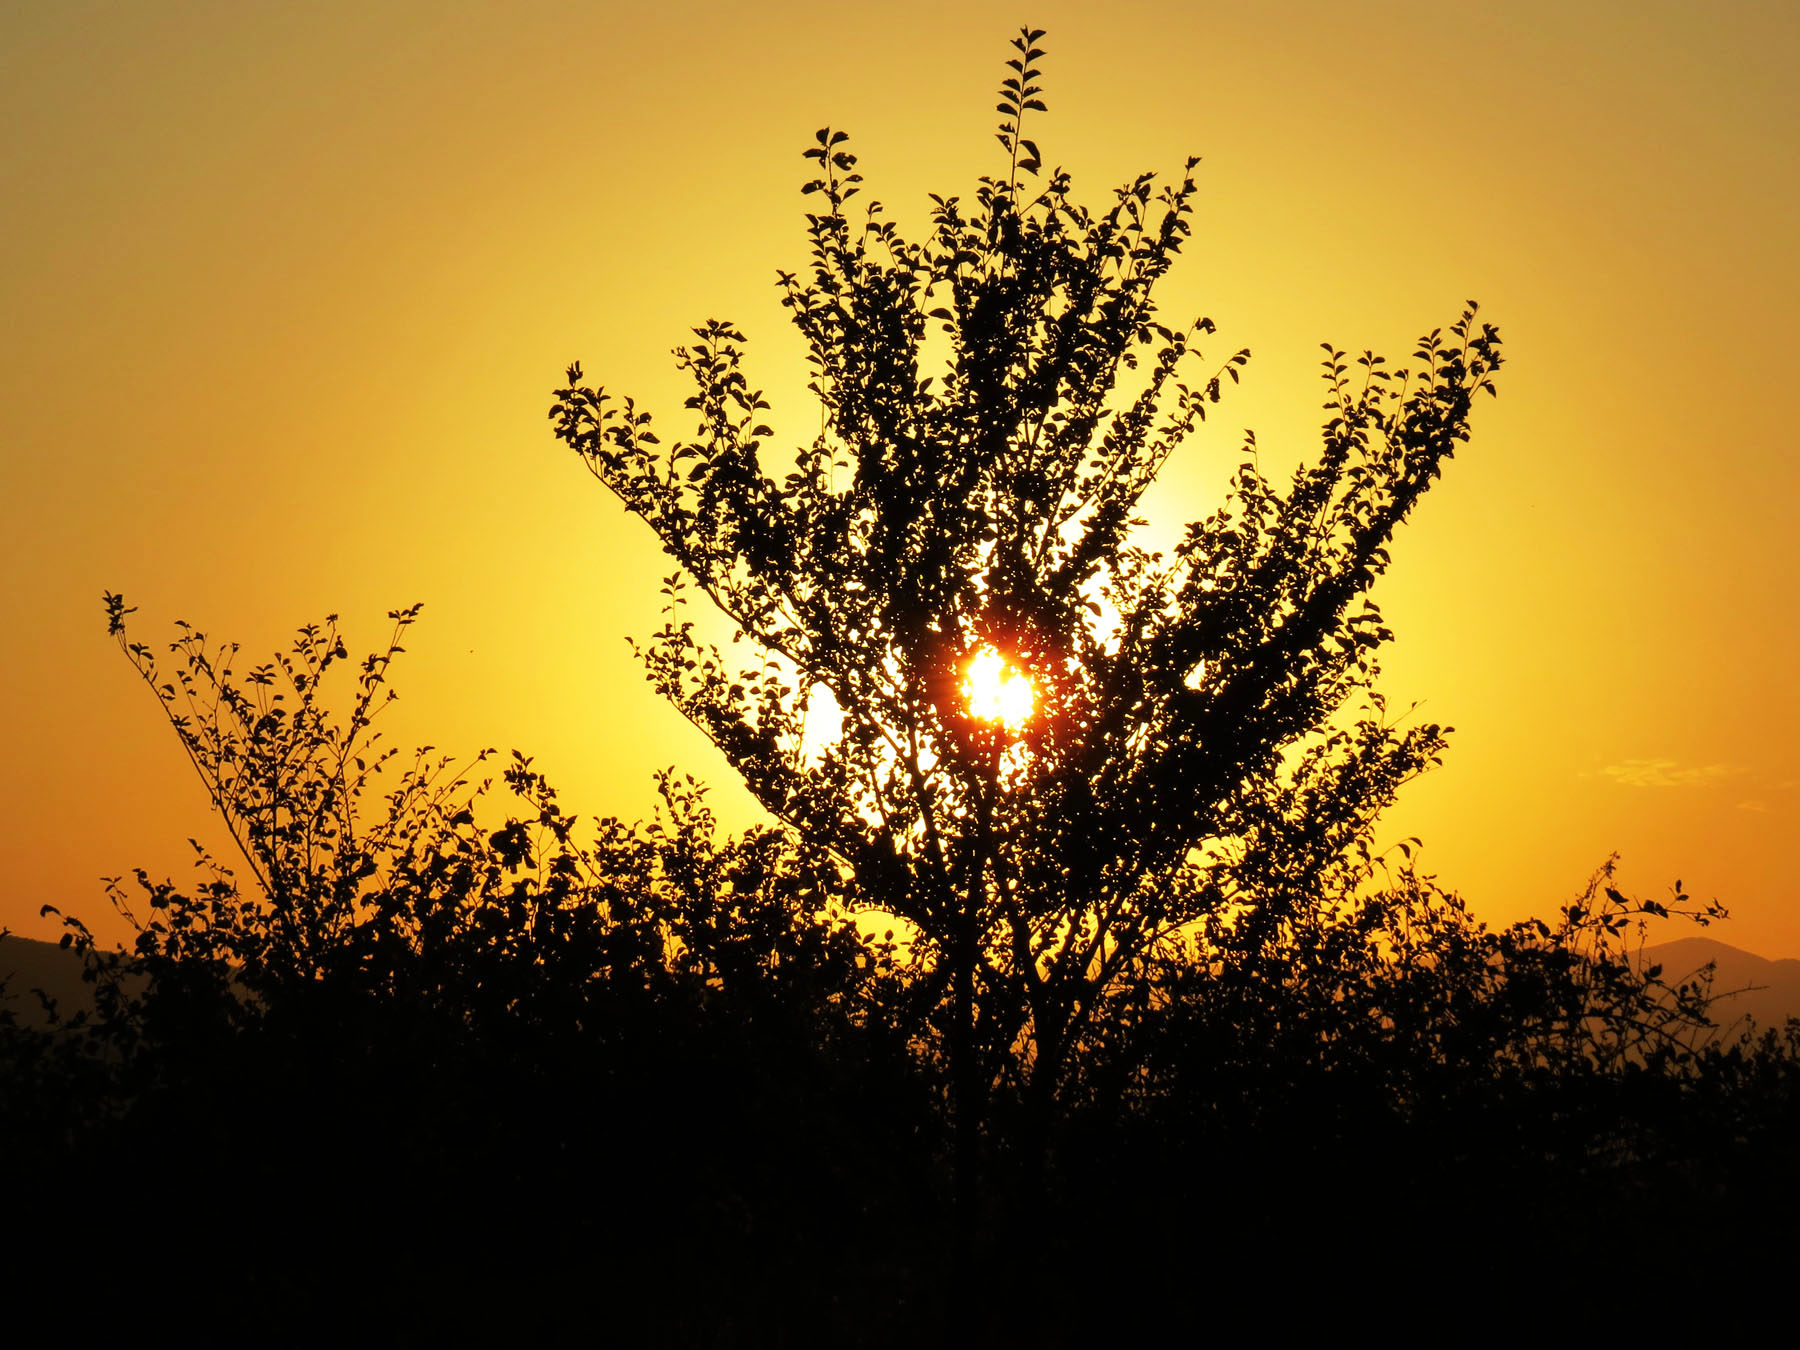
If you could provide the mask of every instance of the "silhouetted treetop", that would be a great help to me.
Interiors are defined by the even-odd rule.
[[[866,899],[909,920],[957,974],[961,1019],[994,1056],[992,1072],[1054,1074],[1093,1002],[1168,935],[1229,903],[1283,911],[1351,855],[1398,784],[1439,752],[1439,728],[1394,729],[1378,712],[1334,720],[1371,679],[1386,630],[1367,592],[1387,565],[1391,536],[1469,432],[1473,394],[1493,390],[1500,338],[1470,306],[1451,328],[1422,338],[1408,370],[1327,348],[1324,451],[1284,487],[1262,475],[1250,441],[1225,507],[1192,525],[1168,557],[1137,543],[1139,499],[1249,360],[1245,349],[1208,363],[1210,319],[1165,324],[1153,294],[1189,239],[1196,160],[1169,186],[1144,173],[1091,210],[1022,130],[1042,108],[1040,31],[1015,38],[999,106],[1005,175],[981,179],[971,200],[932,196],[930,233],[915,242],[868,199],[845,133],[824,128],[809,149],[808,269],[777,274],[784,304],[805,339],[824,430],[782,470],[768,443],[767,402],[744,375],[742,333],[710,320],[676,356],[694,381],[695,433],[664,442],[646,411],[571,376],[551,412],[556,432],[674,557],[670,620],[642,652],[655,686],[716,743],[766,808],[854,874]],[[1019,735],[971,715],[963,687],[976,654],[996,650],[1032,683],[1035,711]],[[700,641],[674,604],[696,585],[764,656],[744,667]],[[818,752],[807,746],[808,707],[827,700],[843,713],[841,734]],[[1014,1059],[1021,1033],[1037,1050]]]

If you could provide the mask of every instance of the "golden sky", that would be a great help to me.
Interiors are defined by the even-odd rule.
[[[1,11],[0,540],[4,540],[0,925],[53,937],[44,901],[103,918],[102,874],[187,872],[187,836],[217,839],[204,796],[149,695],[105,636],[101,591],[127,594],[138,639],[163,645],[179,617],[263,657],[303,623],[337,611],[357,653],[386,638],[386,610],[422,600],[387,734],[402,745],[526,750],[577,810],[639,816],[651,807],[653,769],[674,762],[708,780],[728,821],[752,818],[724,763],[645,684],[623,641],[657,626],[662,556],[550,433],[544,412],[569,360],[678,425],[683,389],[667,353],[709,316],[739,323],[784,440],[806,440],[818,425],[773,277],[804,260],[801,152],[822,124],[850,130],[870,189],[904,225],[923,225],[927,192],[966,193],[995,162],[993,93],[1020,23],[1046,28],[1048,114],[1029,133],[1096,205],[1129,176],[1202,155],[1196,238],[1162,294],[1173,321],[1210,314],[1226,344],[1255,352],[1244,386],[1167,474],[1150,505],[1164,531],[1212,506],[1250,426],[1268,456],[1317,447],[1319,342],[1401,356],[1475,297],[1508,343],[1501,398],[1477,408],[1476,437],[1400,536],[1380,600],[1397,635],[1382,688],[1456,730],[1446,767],[1409,787],[1380,838],[1424,837],[1426,864],[1492,922],[1553,911],[1616,849],[1626,889],[1661,897],[1676,877],[1735,916],[1713,935],[1771,957],[1800,956],[1800,890],[1790,857],[1800,815],[1796,510],[1800,496],[1789,333],[1799,307],[1800,8],[1788,4],[1514,3],[1502,6],[1130,3],[697,4],[509,3],[58,3]]]

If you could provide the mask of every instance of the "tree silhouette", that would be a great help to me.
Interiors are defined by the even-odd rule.
[[[744,375],[742,333],[709,320],[676,358],[693,379],[694,434],[665,443],[636,404],[584,384],[577,364],[551,410],[556,432],[680,565],[667,582],[671,617],[640,653],[658,690],[708,735],[772,815],[841,867],[859,903],[898,915],[917,932],[923,996],[950,1049],[964,1200],[991,1093],[1004,1087],[1040,1126],[1093,1019],[1208,915],[1264,932],[1367,868],[1369,825],[1404,780],[1433,761],[1444,741],[1439,726],[1395,727],[1371,687],[1386,628],[1369,596],[1396,530],[1469,432],[1471,405],[1502,363],[1498,333],[1469,306],[1453,326],[1422,338],[1409,370],[1327,348],[1323,452],[1282,486],[1261,472],[1251,437],[1225,507],[1191,525],[1168,556],[1141,543],[1140,498],[1248,361],[1247,349],[1206,364],[1210,319],[1166,327],[1152,297],[1189,237],[1196,159],[1174,187],[1143,174],[1088,210],[1022,131],[1042,111],[1040,30],[1022,30],[999,95],[1004,174],[981,179],[972,202],[933,195],[929,236],[910,241],[873,201],[853,207],[862,181],[843,131],[821,130],[810,150],[809,270],[778,275],[784,304],[806,341],[824,430],[787,465],[768,447],[767,403]],[[1031,715],[1007,721],[971,709],[971,663],[999,656],[1031,684]],[[701,640],[677,607],[690,585],[702,591],[759,654],[742,665]],[[808,744],[809,710],[827,701],[842,713],[841,732],[822,748]]]

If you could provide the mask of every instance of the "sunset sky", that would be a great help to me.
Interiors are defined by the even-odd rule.
[[[1147,505],[1161,538],[1216,505],[1249,426],[1268,456],[1291,462],[1318,447],[1320,342],[1399,357],[1474,297],[1507,340],[1500,399],[1477,406],[1475,438],[1396,540],[1395,567],[1376,594],[1399,637],[1385,659],[1388,701],[1456,728],[1445,767],[1409,786],[1379,839],[1424,838],[1424,865],[1493,923],[1555,910],[1616,850],[1625,890],[1663,899],[1676,878],[1734,915],[1714,936],[1773,958],[1798,956],[1800,454],[1789,344],[1800,297],[1800,7],[1778,4],[1033,4],[386,3],[55,3],[0,11],[0,198],[4,203],[0,659],[0,926],[52,938],[45,901],[82,914],[112,938],[99,876],[188,873],[187,837],[220,838],[176,739],[105,633],[102,591],[127,595],[136,639],[164,647],[180,617],[260,658],[332,611],[357,655],[386,639],[388,610],[421,601],[386,735],[467,756],[485,745],[531,753],[573,810],[640,817],[653,805],[652,771],[674,763],[707,781],[728,824],[758,818],[724,762],[646,686],[624,640],[657,627],[666,559],[552,436],[544,414],[570,360],[680,429],[685,390],[668,352],[708,317],[738,323],[781,442],[809,440],[819,421],[773,277],[804,262],[802,151],[824,124],[849,131],[871,194],[917,232],[932,192],[966,194],[998,164],[993,93],[1020,23],[1043,27],[1048,113],[1029,133],[1094,206],[1132,175],[1202,156],[1195,239],[1161,294],[1171,323],[1209,314],[1221,349],[1252,348],[1246,381],[1168,471]]]

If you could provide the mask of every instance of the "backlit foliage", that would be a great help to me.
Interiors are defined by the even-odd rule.
[[[854,876],[863,900],[908,920],[959,990],[953,1024],[985,1066],[964,1087],[1024,1074],[1047,1092],[1096,1004],[1163,943],[1200,919],[1232,910],[1271,921],[1314,900],[1335,874],[1365,866],[1367,829],[1400,783],[1437,757],[1440,727],[1395,728],[1369,691],[1385,629],[1369,595],[1395,531],[1469,434],[1471,405],[1501,364],[1498,333],[1469,307],[1447,331],[1426,335],[1406,369],[1328,349],[1323,452],[1285,485],[1262,474],[1251,441],[1223,509],[1192,524],[1169,556],[1139,544],[1138,501],[1247,363],[1247,349],[1210,361],[1211,320],[1165,322],[1152,297],[1189,238],[1196,160],[1170,185],[1144,173],[1092,210],[1020,130],[1042,112],[1037,31],[1016,38],[1000,103],[1004,173],[980,181],[971,199],[932,196],[930,232],[912,240],[869,199],[843,131],[821,130],[810,150],[809,266],[777,281],[807,348],[825,430],[790,457],[769,444],[768,405],[746,376],[741,332],[710,320],[676,356],[693,381],[694,432],[665,440],[637,404],[584,384],[577,365],[551,411],[556,432],[680,564],[669,593],[696,586],[760,653],[746,668],[700,641],[677,607],[643,652],[655,686],[712,739],[767,809]],[[1029,675],[1037,706],[1003,772],[995,726],[972,717],[958,686],[971,655],[990,646]],[[842,735],[819,756],[802,752],[807,704],[822,688],[843,712]]]

